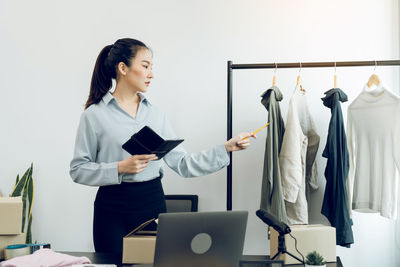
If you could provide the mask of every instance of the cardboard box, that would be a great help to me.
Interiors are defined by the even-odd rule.
[[[307,254],[315,250],[328,262],[336,262],[336,230],[334,227],[316,224],[317,225],[296,225],[290,226],[292,235],[297,239],[297,248],[302,253],[305,259]],[[273,257],[278,251],[278,232],[271,227],[270,250],[270,256]],[[287,251],[299,258],[302,259],[301,255],[295,250],[295,240],[287,233],[284,238]],[[280,256],[280,260],[284,260],[285,264],[299,264],[298,261],[289,255],[284,254]]]
[[[1,217],[0,222],[0,235],[14,235],[21,234],[22,220],[22,197],[0,197],[0,213]]]
[[[0,260],[5,259],[4,250],[7,246],[12,245],[21,244],[25,244],[26,237],[26,233],[22,233],[18,235],[0,235]]]
[[[154,259],[155,248],[156,240],[156,231],[143,231],[142,229],[156,219],[152,219],[139,226],[123,238],[123,255],[122,262],[132,264],[149,264],[153,263]]]

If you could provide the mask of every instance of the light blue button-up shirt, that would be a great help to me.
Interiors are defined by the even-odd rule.
[[[139,93],[140,99],[138,111],[135,118],[130,115],[119,106],[115,99],[109,91],[98,104],[93,104],[82,113],[76,136],[74,155],[70,165],[70,174],[73,180],[78,183],[93,186],[99,186],[117,184],[124,182],[138,182],[147,181],[163,175],[162,160],[150,161],[146,169],[138,174],[118,173],[118,163],[131,155],[120,147],[135,133],[145,126],[149,126],[165,139],[173,139],[177,138],[164,112],[149,102],[143,95]],[[229,157],[224,145],[220,144],[212,148],[196,153],[188,154],[180,144],[162,158],[168,166],[183,177],[197,177],[218,171],[229,164]]]

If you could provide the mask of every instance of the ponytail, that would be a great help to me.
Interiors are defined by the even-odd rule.
[[[85,105],[86,110],[90,105],[99,103],[104,96],[112,87],[112,79],[117,79],[117,66],[121,61],[130,68],[131,62],[141,48],[150,49],[145,44],[137,40],[129,38],[118,39],[113,45],[105,46],[101,51],[96,61],[92,76],[90,88],[89,96]]]
[[[90,105],[99,103],[103,97],[110,89],[112,85],[112,76],[108,67],[106,64],[107,57],[113,45],[108,45],[102,49],[97,59],[92,76],[89,95],[88,99],[85,105],[86,110]]]

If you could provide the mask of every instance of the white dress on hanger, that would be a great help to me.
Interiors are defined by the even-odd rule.
[[[310,115],[306,97],[297,87],[290,100],[285,133],[283,139],[280,155],[280,164],[283,190],[288,220],[289,224],[308,224],[308,206],[306,194],[311,189],[317,190],[318,186],[318,181],[317,168],[315,159],[319,144],[320,138],[315,130],[315,125]]]
[[[350,166],[347,182],[349,210],[350,212],[352,209],[365,212],[380,212],[381,216],[396,220],[397,214],[398,188],[399,184],[400,152],[400,98],[386,89],[382,85],[378,85],[378,87],[372,90],[365,86],[363,90],[357,98],[349,105],[347,115],[347,139],[349,154]]]

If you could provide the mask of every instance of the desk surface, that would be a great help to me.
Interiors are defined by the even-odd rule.
[[[120,267],[135,266],[131,264],[122,264],[122,262],[121,258],[118,254],[108,253],[83,252],[61,252],[67,254],[74,256],[84,256],[88,257],[91,261],[92,263],[97,264],[114,264]],[[269,259],[269,256],[257,255],[243,255],[242,260],[249,261],[253,261]],[[343,266],[339,257],[337,257],[337,262],[331,263],[327,263],[326,267],[343,267]],[[295,265],[289,265],[287,266],[294,267],[300,267],[300,266],[304,267],[305,266],[301,264]],[[254,266],[260,266],[256,264],[255,264]]]

